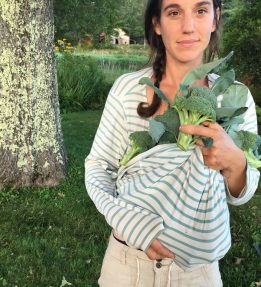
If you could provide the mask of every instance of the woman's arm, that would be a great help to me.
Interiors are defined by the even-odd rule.
[[[199,140],[197,143],[201,148],[205,164],[209,167],[216,170],[220,170],[223,175],[227,189],[228,202],[234,205],[240,205],[245,203],[252,197],[258,186],[259,172],[257,169],[252,167],[247,164],[244,154],[241,149],[238,148],[233,141],[223,129],[221,126],[216,123],[205,122],[203,126],[196,126],[188,125],[181,127],[180,131],[190,134],[213,138],[214,141],[212,147],[208,148],[204,147],[202,141]],[[248,109],[244,116],[244,123],[238,127],[238,130],[246,130],[257,133],[257,121],[254,101],[250,92],[249,91],[247,103]]]
[[[118,90],[120,78],[115,84],[110,93],[107,100],[100,124],[95,137],[90,154],[87,157],[85,161],[85,184],[89,195],[99,212],[103,214],[109,225],[126,241],[131,245],[146,251],[152,241],[164,228],[162,219],[160,216],[140,207],[126,202],[117,197],[116,184],[117,173],[119,166],[119,162],[123,155],[128,145],[128,139],[127,124],[121,97],[122,89]],[[143,226],[147,226],[145,230]]]

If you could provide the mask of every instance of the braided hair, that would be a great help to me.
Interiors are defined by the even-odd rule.
[[[161,11],[162,4],[163,0],[148,0],[145,12],[144,23],[145,33],[145,37],[147,42],[151,49],[150,61],[152,64],[155,81],[154,85],[160,89],[160,83],[162,79],[165,72],[166,66],[166,52],[164,44],[160,35],[157,35],[154,30],[153,19],[157,19],[158,23],[160,21]],[[221,0],[213,0],[214,8],[214,15],[216,23],[216,30],[212,32],[208,48],[204,54],[204,62],[208,62],[212,61],[216,54],[218,54],[219,48],[219,25],[220,21],[216,12],[218,8],[221,13]],[[152,102],[149,106],[146,102],[141,102],[138,106],[137,111],[138,115],[145,118],[151,117],[157,111],[161,104],[161,100],[154,91]]]

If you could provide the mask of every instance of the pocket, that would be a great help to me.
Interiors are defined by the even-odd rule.
[[[100,287],[114,287],[119,286],[130,287],[134,287],[137,277],[137,273],[136,268],[133,267],[123,263],[118,259],[113,256],[108,252],[106,252],[103,262],[101,272],[100,279],[99,277],[98,283]]]

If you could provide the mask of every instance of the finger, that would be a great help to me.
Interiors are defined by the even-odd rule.
[[[152,243],[150,247],[158,254],[163,258],[170,258],[174,259],[175,257],[175,255],[167,248],[161,244],[159,240],[155,239]]]
[[[154,260],[156,260],[163,259],[160,254],[159,254],[154,250],[150,247],[146,252],[146,256],[147,255],[149,259]]]
[[[206,121],[202,123],[203,126],[208,127],[215,130],[223,130],[223,127],[218,124],[217,122],[212,122]]]
[[[187,134],[193,135],[197,135],[203,137],[209,137],[214,138],[216,134],[216,130],[212,129],[211,128],[200,125],[184,125],[180,126],[180,131]]]

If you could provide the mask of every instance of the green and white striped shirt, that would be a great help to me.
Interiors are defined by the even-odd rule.
[[[194,265],[208,263],[218,260],[224,256],[230,247],[231,241],[228,206],[226,202],[236,205],[244,204],[252,197],[258,185],[259,175],[258,169],[247,166],[247,184],[238,199],[231,196],[223,178],[219,171],[213,170],[204,165],[203,159],[200,149],[194,145],[187,152],[182,151],[174,144],[166,144],[157,146],[131,160],[126,167],[120,167],[119,162],[130,145],[129,136],[133,131],[148,130],[149,121],[138,116],[137,107],[140,102],[147,102],[146,87],[138,84],[140,78],[145,76],[150,77],[153,69],[148,68],[137,72],[126,74],[117,79],[108,96],[99,127],[96,134],[91,151],[85,162],[85,183],[89,195],[110,226],[130,245],[146,251],[150,245],[153,239],[157,238],[176,255],[176,263],[183,268],[188,268]],[[245,122],[239,128],[257,133],[257,122],[254,102],[249,91],[246,104],[249,108],[244,116]],[[213,79],[216,75],[209,75],[210,84]]]

